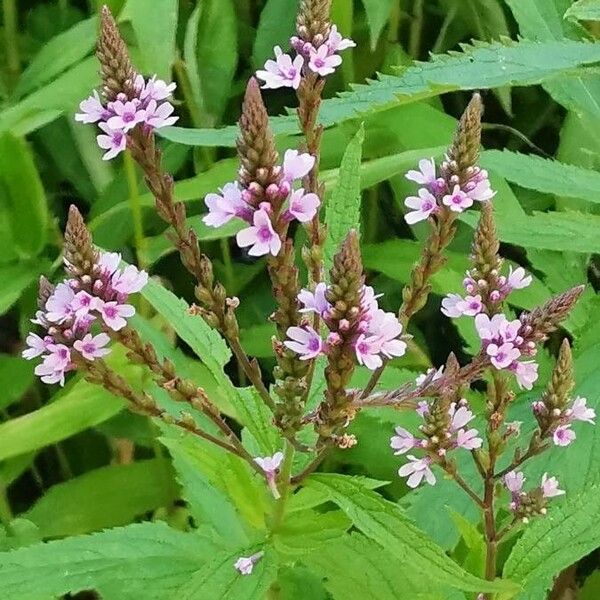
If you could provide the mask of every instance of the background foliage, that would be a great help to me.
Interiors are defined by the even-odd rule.
[[[54,2],[3,0],[0,93],[0,492],[0,549],[26,548],[37,541],[94,533],[104,551],[90,568],[80,538],[70,539],[57,553],[51,543],[0,561],[1,597],[35,599],[53,597],[95,586],[105,598],[162,597],[182,585],[178,598],[260,598],[277,575],[277,597],[285,600],[363,597],[412,597],[424,588],[407,566],[399,573],[386,567],[390,552],[398,558],[424,544],[421,531],[395,527],[395,503],[471,574],[481,574],[481,537],[466,499],[447,482],[409,494],[394,474],[399,464],[388,449],[390,430],[402,418],[383,409],[359,417],[353,426],[361,444],[328,459],[324,471],[373,476],[382,494],[347,489],[346,479],[315,477],[296,501],[295,522],[278,542],[278,550],[303,557],[304,567],[277,571],[268,553],[253,575],[253,590],[236,580],[231,562],[254,543],[247,529],[261,526],[263,492],[236,462],[123,410],[122,402],[82,380],[71,380],[64,390],[41,387],[19,355],[34,307],[39,272],[51,278],[60,266],[61,232],[69,204],[74,203],[86,214],[97,244],[149,269],[173,294],[153,283],[146,290],[134,325],[185,373],[198,379],[222,409],[246,427],[247,442],[263,453],[277,451],[277,442],[250,392],[235,388],[245,385],[220,337],[189,324],[181,297],[192,300],[192,285],[171,249],[142,180],[130,158],[106,164],[95,145],[92,129],[74,124],[75,107],[99,81],[93,51],[99,1],[60,0]],[[598,406],[600,329],[596,315],[600,238],[600,86],[599,1],[591,0],[333,0],[333,22],[359,43],[327,86],[322,118],[326,126],[322,165],[327,186],[328,257],[349,228],[359,219],[365,265],[387,311],[400,305],[400,291],[427,231],[422,225],[410,231],[403,219],[403,200],[411,188],[402,175],[422,157],[441,156],[472,89],[483,89],[486,107],[482,163],[491,173],[503,255],[534,273],[534,285],[513,295],[515,311],[530,308],[553,293],[583,282],[590,284],[565,328],[574,341],[578,392]],[[293,31],[295,0],[110,0],[140,71],[177,80],[179,126],[163,132],[166,165],[176,176],[176,196],[188,204],[191,220],[229,293],[244,298],[239,312],[244,348],[270,371],[272,326],[266,320],[274,306],[263,261],[251,260],[232,243],[234,225],[211,231],[201,223],[204,195],[235,177],[235,124],[246,79]],[[527,584],[519,599],[545,599],[555,573],[564,570],[552,598],[566,598],[566,589],[579,589],[582,600],[600,595],[596,549],[600,544],[597,530],[600,433],[589,427],[570,450],[550,453],[534,468],[556,474],[570,495],[553,517],[535,524],[517,542],[504,570],[508,578]],[[440,294],[461,289],[475,215],[465,213],[446,269],[434,279],[434,296],[411,326],[415,351],[386,373],[382,386],[395,386],[443,360],[451,349],[463,360],[477,344],[469,325],[448,321],[439,313]],[[295,117],[284,110],[295,103],[292,95],[277,91],[266,96],[281,148],[298,145]],[[116,352],[110,358],[133,384],[143,385],[141,373]],[[312,508],[330,499],[341,509],[322,513],[315,527]],[[101,530],[150,519],[171,524],[157,529],[144,521],[129,529]],[[515,402],[515,419],[524,412],[535,390]],[[546,375],[557,344],[552,340],[541,363]],[[186,536],[191,517],[206,535]],[[434,588],[425,597],[463,598]],[[446,572],[448,587],[464,576]],[[131,217],[135,206],[140,206],[142,222]],[[128,576],[132,569],[141,574],[136,585]],[[364,555],[368,555],[372,570],[365,572]],[[113,569],[116,556],[123,572]]]

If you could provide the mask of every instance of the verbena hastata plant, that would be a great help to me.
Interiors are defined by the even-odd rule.
[[[175,199],[173,178],[163,170],[155,129],[176,122],[169,98],[175,86],[155,78],[144,79],[134,68],[109,9],[103,9],[98,53],[103,77],[102,90],[83,102],[76,120],[99,126],[98,142],[108,161],[127,149],[141,168],[184,265],[194,279],[196,302],[184,316],[201,337],[212,327],[225,339],[255,392],[243,395],[240,407],[262,425],[244,423],[254,438],[243,435],[199,383],[181,374],[128,321],[136,311],[128,298],[149,286],[147,272],[122,264],[120,255],[96,249],[80,213],[72,206],[65,234],[65,280],[55,285],[42,279],[35,322],[44,334],[30,334],[24,357],[41,359],[35,370],[44,382],[64,384],[67,374],[78,369],[86,379],[127,400],[135,411],[150,416],[235,458],[237,478],[224,487],[248,485],[264,518],[247,526],[241,544],[233,532],[223,548],[213,546],[198,561],[197,574],[172,585],[190,594],[181,597],[263,597],[277,589],[277,572],[283,566],[304,563],[336,588],[337,567],[324,559],[333,548],[356,552],[348,569],[370,570],[371,561],[409,563],[415,575],[409,586],[417,593],[454,587],[490,598],[498,591],[511,598],[515,585],[496,582],[498,547],[507,535],[548,510],[549,500],[565,493],[551,472],[525,486],[527,463],[553,445],[567,446],[575,441],[578,421],[594,422],[595,415],[582,397],[572,398],[573,374],[570,346],[565,338],[545,393],[531,405],[532,436],[524,441],[519,437],[523,423],[506,421],[517,387],[529,390],[538,377],[537,350],[573,309],[583,288],[573,288],[515,319],[505,304],[512,291],[528,286],[532,280],[521,267],[504,269],[493,219],[494,194],[486,172],[479,167],[482,102],[475,94],[460,120],[454,140],[440,164],[426,158],[406,176],[420,187],[407,201],[406,223],[426,222],[430,230],[419,259],[410,273],[397,314],[379,308],[379,293],[365,283],[357,230],[349,231],[325,273],[326,230],[321,215],[326,191],[318,173],[322,132],[317,118],[326,79],[342,62],[340,52],[354,45],[329,21],[329,0],[302,0],[292,40],[293,56],[275,47],[275,57],[248,82],[239,125],[237,179],[206,197],[205,224],[217,228],[234,219],[244,223],[235,240],[251,256],[266,257],[276,308],[270,319],[277,325],[272,347],[277,364],[271,378],[241,348],[236,310],[242,300],[228,295],[187,221],[185,205]],[[435,484],[441,475],[454,480],[481,512],[486,566],[480,577],[467,573],[407,520],[399,508],[372,491],[372,481],[314,472],[330,451],[370,443],[349,432],[357,413],[379,406],[417,412],[423,423],[413,432],[399,426],[391,440],[392,451],[409,459],[397,471],[410,488]],[[471,266],[464,280],[465,295],[448,294],[440,308],[449,318],[470,318],[481,341],[480,351],[463,367],[452,354],[445,364],[418,377],[416,381],[386,392],[375,387],[389,361],[406,355],[409,323],[429,298],[432,277],[442,269],[462,212],[474,209],[481,213],[472,244]],[[265,89],[288,87],[296,90],[303,144],[278,156],[258,80]],[[110,365],[111,342],[126,347],[130,361],[143,366],[164,394],[189,407],[185,413],[166,409],[155,387],[135,387]],[[476,416],[467,399],[474,381],[486,383],[485,411]],[[304,227],[307,241],[302,253],[309,280],[300,281],[295,232]],[[351,378],[360,365],[371,371],[370,381],[360,390],[351,386]],[[260,426],[277,445],[270,454],[260,454]],[[347,514],[310,510],[331,500]],[[476,478],[464,473],[464,456],[475,464]],[[362,534],[347,532],[352,523]],[[323,394],[312,390],[321,381]]]

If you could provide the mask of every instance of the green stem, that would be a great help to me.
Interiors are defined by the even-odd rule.
[[[424,0],[415,0],[409,36],[409,53],[414,59],[418,59],[419,57],[421,45],[421,38],[423,26],[424,9]]]
[[[11,522],[13,519],[13,515],[9,500],[8,499],[6,487],[2,481],[0,481],[0,521],[3,525],[9,535],[13,535],[14,531]]]
[[[20,57],[19,50],[18,27],[17,11],[16,0],[3,0],[3,11],[4,27],[6,50],[7,65],[12,79],[15,83],[20,74]]]
[[[147,240],[145,239],[143,227],[143,221],[139,190],[134,160],[129,150],[124,153],[124,164],[125,172],[129,193],[129,201],[134,229],[134,241],[138,263],[140,267],[144,268],[146,261]]]
[[[225,237],[220,239],[220,244],[225,274],[225,285],[226,289],[231,290],[234,286],[235,276],[228,238]]]
[[[273,512],[270,526],[271,532],[276,531],[280,526],[283,520],[285,513],[286,504],[290,494],[291,488],[291,475],[295,450],[289,440],[286,440],[286,445],[284,453],[284,457],[279,477],[279,488],[280,497],[276,502]]]

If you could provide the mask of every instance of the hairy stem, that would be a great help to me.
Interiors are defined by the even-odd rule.
[[[144,268],[146,264],[147,241],[144,235],[143,221],[138,184],[135,168],[135,164],[130,152],[126,151],[124,154],[124,166],[129,193],[129,202],[134,230],[134,238],[137,260],[140,267]]]

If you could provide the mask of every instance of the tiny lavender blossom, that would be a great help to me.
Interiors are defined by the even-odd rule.
[[[238,558],[234,564],[234,568],[242,575],[250,575],[252,572],[255,564],[261,559],[264,554],[265,553],[261,551],[249,557],[243,557]]]
[[[333,73],[338,66],[342,63],[342,58],[336,54],[330,54],[329,48],[325,43],[316,50],[311,48],[310,52],[309,69],[323,77]]]
[[[236,238],[238,245],[243,248],[250,247],[248,254],[252,256],[261,256],[271,253],[274,257],[279,253],[282,243],[278,234],[274,231],[269,214],[263,208],[255,212],[253,216],[253,225],[238,232]]]
[[[266,476],[268,485],[275,499],[281,497],[276,484],[276,477],[279,471],[279,468],[283,460],[284,456],[282,452],[276,452],[273,456],[267,457],[258,457],[253,460],[261,467]]]
[[[414,455],[408,455],[409,462],[401,467],[397,473],[402,477],[408,477],[407,484],[410,488],[415,488],[419,486],[423,479],[430,485],[435,485],[436,479],[430,467],[431,463],[431,459],[427,456],[421,459],[417,459]]]
[[[300,84],[302,67],[304,63],[304,59],[301,55],[297,55],[293,60],[290,55],[284,54],[279,46],[274,46],[275,60],[270,59],[266,61],[264,70],[258,70],[255,75],[264,82],[263,88],[268,89],[275,89],[283,87],[290,87],[297,90]]]
[[[312,327],[306,326],[304,328],[298,327],[290,327],[287,331],[287,335],[290,339],[285,341],[284,345],[300,356],[300,360],[309,360],[314,358],[323,352],[323,342],[319,334]]]
[[[548,478],[547,473],[543,473],[541,484],[542,493],[545,498],[551,498],[566,494],[564,490],[559,489],[559,483],[556,477],[552,477]]]
[[[427,190],[423,188],[418,191],[418,197],[411,196],[406,198],[405,205],[413,210],[405,214],[405,219],[408,224],[413,224],[428,219],[438,208],[436,198]]]

